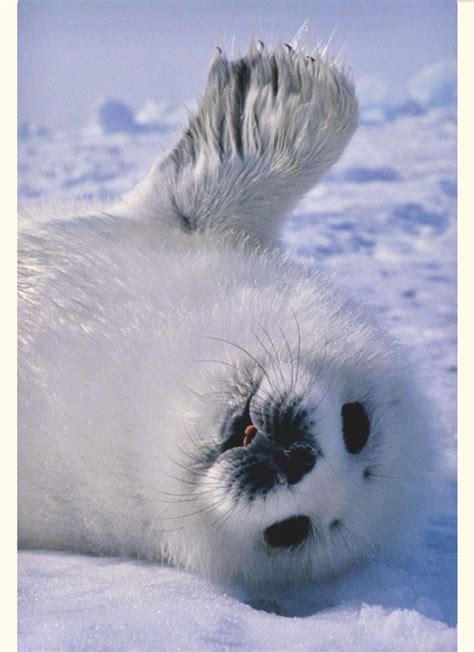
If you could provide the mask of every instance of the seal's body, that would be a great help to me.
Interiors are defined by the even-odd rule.
[[[357,106],[352,86],[340,66],[317,54],[311,58],[286,46],[267,54],[258,42],[243,59],[229,63],[218,50],[197,115],[174,150],[117,207],[90,209],[87,214],[26,224],[20,239],[19,468],[19,545],[164,559],[220,581],[256,587],[324,579],[373,554],[387,541],[413,530],[408,524],[423,493],[429,456],[429,425],[423,400],[397,348],[365,310],[337,292],[313,270],[295,261],[278,246],[278,229],[285,215],[341,154],[357,124]]]

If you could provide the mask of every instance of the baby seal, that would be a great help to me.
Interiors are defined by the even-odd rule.
[[[172,563],[221,583],[255,589],[322,581],[378,553],[385,544],[411,533],[426,483],[432,425],[406,359],[365,308],[336,291],[321,275],[283,251],[277,240],[285,216],[340,156],[357,126],[358,110],[353,86],[341,64],[318,52],[308,57],[300,49],[282,45],[270,51],[257,41],[243,58],[231,62],[217,48],[200,105],[178,143],[128,196],[114,206],[46,216],[27,208],[22,219],[19,258],[19,546],[135,556]]]

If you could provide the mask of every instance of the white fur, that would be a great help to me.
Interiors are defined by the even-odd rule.
[[[27,226],[27,215],[20,242],[19,465],[19,545],[132,555],[169,561],[222,582],[235,582],[251,587],[324,579],[374,554],[385,542],[414,531],[410,521],[425,487],[431,425],[422,399],[401,353],[364,309],[333,290],[319,274],[295,261],[275,244],[281,221],[294,204],[338,158],[355,129],[358,111],[352,87],[341,67],[316,54],[314,59],[283,47],[267,55],[257,43],[242,62],[230,63],[217,52],[198,114],[178,145],[122,203],[105,211],[91,208],[86,215]],[[204,471],[194,465],[202,453],[217,446],[226,409],[243,398],[251,381],[259,382],[255,401],[283,392],[304,397],[306,407],[316,415],[313,434],[325,452],[312,471],[294,486],[282,486],[252,502],[236,498],[226,484],[226,453]],[[297,550],[268,551],[262,532],[273,523],[300,513],[310,516],[318,536]],[[371,416],[371,433],[366,447],[357,456],[346,453],[341,430],[341,405],[362,400]],[[339,518],[345,526],[331,533],[329,524]],[[373,476],[368,480],[361,474],[369,466]]]
[[[274,240],[282,221],[302,196],[322,177],[341,155],[356,128],[358,113],[352,85],[342,69],[316,52],[313,58],[286,46],[279,46],[273,53],[267,54],[260,42],[252,45],[247,57],[230,63],[218,48],[210,66],[208,82],[197,113],[180,141],[168,157],[154,166],[140,187],[136,188],[125,203],[121,213],[182,226],[199,231],[237,231],[265,243]]]

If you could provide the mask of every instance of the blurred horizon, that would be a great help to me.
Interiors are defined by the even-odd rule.
[[[109,0],[20,0],[18,7],[18,45],[19,123],[32,123],[56,130],[80,128],[86,124],[93,108],[101,98],[117,98],[137,110],[151,100],[176,108],[188,103],[202,92],[209,60],[216,44],[223,45],[229,55],[245,51],[252,37],[258,37],[269,45],[293,39],[303,24],[308,24],[303,43],[310,45],[330,41],[333,54],[342,51],[342,58],[350,66],[363,104],[397,104],[423,95],[417,76],[425,68],[434,66],[438,87],[441,76],[454,75],[456,56],[456,4],[448,0],[387,0],[383,2],[376,0],[222,0],[151,1]]]

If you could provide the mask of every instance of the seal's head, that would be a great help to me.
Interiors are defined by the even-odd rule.
[[[186,450],[180,460],[181,470],[188,469],[179,491],[183,498],[179,538],[185,538],[183,564],[219,580],[255,588],[323,580],[375,554],[387,543],[414,534],[419,504],[424,493],[429,457],[427,414],[420,396],[396,348],[386,336],[354,312],[351,323],[345,310],[331,312],[325,325],[324,309],[313,315],[311,309],[294,313],[277,308],[274,324],[268,323],[248,328],[249,315],[237,329],[238,316],[229,311],[228,336],[202,337],[199,382],[187,426]]]

